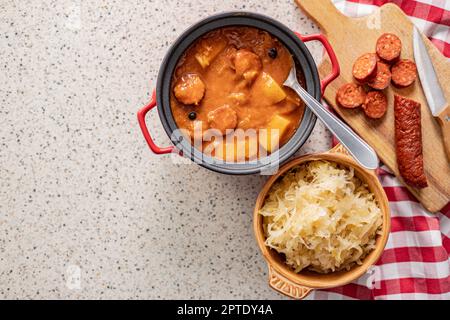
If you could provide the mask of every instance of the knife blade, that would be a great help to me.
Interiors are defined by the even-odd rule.
[[[443,91],[438,79],[437,75],[423,39],[419,31],[414,26],[413,39],[413,46],[414,56],[421,84],[429,107],[433,116],[437,118],[438,122],[442,129],[444,145],[449,160],[450,162],[450,110]]]
[[[432,113],[436,118],[446,105],[446,100],[439,82],[434,68],[432,62],[422,38],[417,28],[414,28],[414,40],[413,45],[415,58],[419,76],[427,101]]]

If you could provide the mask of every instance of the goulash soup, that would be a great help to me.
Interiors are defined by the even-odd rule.
[[[176,123],[201,151],[219,159],[237,162],[254,159],[269,154],[280,147],[290,139],[299,125],[304,111],[304,105],[297,95],[290,89],[282,86],[290,71],[293,61],[289,52],[278,40],[265,31],[250,27],[240,27],[236,26],[211,31],[195,42],[183,55],[179,61],[172,79],[171,108]],[[303,84],[303,74],[298,74],[299,82]]]

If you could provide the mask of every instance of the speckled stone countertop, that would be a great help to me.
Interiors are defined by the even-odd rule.
[[[168,156],[156,156],[149,151],[136,120],[136,111],[146,103],[155,83],[159,66],[168,47],[186,27],[211,14],[229,10],[246,10],[266,14],[305,34],[319,32],[318,28],[302,14],[292,1],[220,0],[182,1],[23,1],[3,0],[0,7],[0,298],[206,298],[226,299],[237,298],[260,299],[283,298],[267,286],[267,268],[254,239],[252,231],[252,210],[257,195],[267,176],[228,176],[211,172],[196,165],[173,164]],[[329,135],[319,123],[300,153],[323,151],[329,147]],[[169,141],[156,115],[152,113],[148,118],[157,143],[168,146]],[[322,51],[318,44],[308,44],[317,62]]]

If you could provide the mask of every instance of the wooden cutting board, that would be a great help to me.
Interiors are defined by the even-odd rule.
[[[335,96],[339,87],[345,83],[353,81],[351,72],[354,61],[361,55],[367,52],[375,52],[376,41],[381,34],[388,32],[396,34],[402,41],[402,58],[414,59],[412,41],[413,24],[397,5],[391,4],[384,5],[375,11],[372,15],[360,18],[349,18],[340,13],[330,0],[295,0],[301,9],[313,19],[319,25],[334,49],[339,61],[341,69],[340,77],[333,81],[327,88],[324,96],[326,100],[347,123],[366,141],[374,148],[380,158],[396,175],[403,182],[399,174],[396,159],[394,133],[393,95],[396,93],[421,103],[424,166],[429,186],[421,190],[406,186],[423,205],[427,209],[432,212],[438,211],[450,201],[450,163],[447,159],[443,146],[441,129],[429,109],[418,78],[412,86],[402,89],[398,89],[391,86],[385,90],[389,103],[388,111],[384,118],[379,120],[368,119],[361,110],[352,110],[336,107]],[[426,42],[441,84],[447,98],[450,102],[450,63],[427,38]],[[328,74],[331,68],[327,57],[319,67],[321,78]]]

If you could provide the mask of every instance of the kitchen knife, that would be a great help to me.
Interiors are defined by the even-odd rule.
[[[419,31],[414,26],[413,43],[413,47],[415,60],[419,76],[428,104],[433,116],[436,118],[442,130],[444,145],[449,162],[450,160],[450,108],[448,103],[445,98],[443,91],[438,79],[430,57],[425,44]]]

